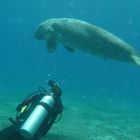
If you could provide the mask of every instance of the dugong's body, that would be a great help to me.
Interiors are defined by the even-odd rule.
[[[37,28],[35,33],[35,37],[40,40],[46,40],[48,50],[51,52],[55,50],[57,43],[59,43],[63,45],[70,51],[79,50],[95,55],[100,56],[106,59],[108,58],[117,60],[130,63],[134,63],[138,65],[140,65],[140,54],[133,48],[128,44],[114,35],[103,29],[94,25],[80,20],[68,18],[53,18],[55,19],[50,19],[40,24]]]

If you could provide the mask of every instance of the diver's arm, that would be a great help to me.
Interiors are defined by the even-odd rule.
[[[54,114],[56,115],[52,116],[52,118],[51,118],[46,126],[46,134],[48,132],[51,127],[55,122],[58,115],[59,114]]]

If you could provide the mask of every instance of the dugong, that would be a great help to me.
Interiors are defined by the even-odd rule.
[[[35,32],[35,38],[41,40],[45,40],[46,42],[46,46],[49,52],[53,52],[56,48],[58,43],[62,44],[66,49],[72,52],[76,50],[79,50],[93,55],[100,56],[105,59],[112,59],[124,62],[136,64],[140,66],[140,54],[137,50],[132,47],[127,43],[118,37],[109,32],[104,29],[97,26],[84,21],[78,20],[80,19],[64,18],[53,18],[45,21],[38,25]]]

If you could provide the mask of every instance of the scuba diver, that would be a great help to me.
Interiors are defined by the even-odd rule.
[[[53,124],[61,119],[63,109],[63,105],[61,99],[62,91],[58,84],[52,80],[51,79],[48,83],[49,87],[50,85],[50,90],[48,91],[41,87],[39,87],[39,90],[33,93],[32,93],[22,101],[23,102],[19,104],[16,109],[17,111],[17,115],[15,119],[14,119],[10,117],[9,119],[12,124],[12,125],[0,131],[0,140],[38,140],[47,134],[47,133]],[[59,119],[58,117],[59,115]]]

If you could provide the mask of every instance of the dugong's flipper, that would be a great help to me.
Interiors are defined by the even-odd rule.
[[[46,42],[46,46],[49,52],[54,52],[57,46],[56,38],[53,36],[48,36],[48,38]]]

